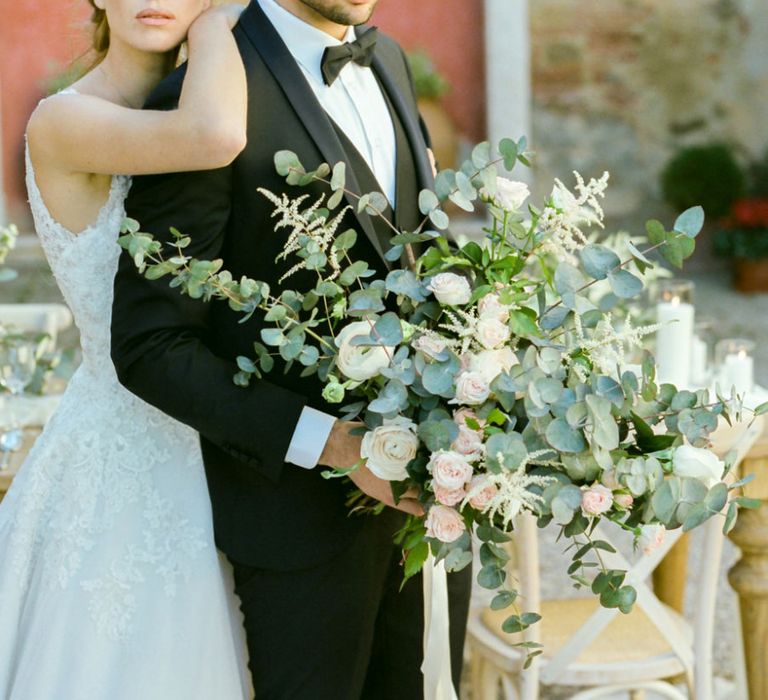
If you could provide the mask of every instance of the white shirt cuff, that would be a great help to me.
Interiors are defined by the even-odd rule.
[[[284,461],[306,469],[312,469],[317,466],[321,455],[324,449],[336,419],[335,417],[307,406],[303,409],[293,435]]]

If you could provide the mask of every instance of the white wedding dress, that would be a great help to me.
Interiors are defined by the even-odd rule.
[[[76,236],[53,219],[41,198],[27,150],[27,187],[36,227],[51,268],[80,330],[83,361],[73,376],[57,410],[34,445],[0,508],[0,700],[242,700],[250,697],[242,624],[227,562],[217,552],[213,540],[211,508],[197,434],[131,394],[119,384],[110,356],[110,324],[113,280],[120,252],[118,240],[130,178],[115,175],[108,198],[94,223]]]

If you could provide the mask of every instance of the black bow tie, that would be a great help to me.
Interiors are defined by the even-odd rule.
[[[336,46],[327,47],[323,53],[321,68],[325,82],[328,86],[332,85],[342,70],[351,60],[359,65],[367,67],[371,65],[377,38],[377,28],[373,27],[367,30],[354,41]]]

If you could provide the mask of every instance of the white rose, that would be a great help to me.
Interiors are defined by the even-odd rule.
[[[422,335],[415,339],[411,344],[414,349],[421,352],[429,357],[434,358],[442,353],[447,347],[444,339],[426,335]]]
[[[469,405],[478,405],[484,403],[490,394],[490,390],[489,385],[485,378],[480,372],[468,371],[464,371],[459,374],[456,384],[456,397],[448,402]]]
[[[483,443],[481,434],[465,425],[459,424],[459,434],[450,447],[460,454],[464,455],[467,460],[471,462],[477,461],[483,454]]]
[[[410,420],[401,416],[391,419],[384,419],[383,425],[367,432],[363,438],[360,452],[362,457],[367,460],[367,466],[375,476],[388,481],[402,481],[408,477],[406,466],[416,455],[419,442],[416,432],[416,425]]]
[[[469,359],[468,366],[468,371],[479,373],[489,385],[497,376],[503,372],[507,372],[514,366],[519,364],[519,360],[510,347],[504,347],[494,350],[487,350],[471,355]]]
[[[673,455],[673,473],[680,477],[689,477],[697,479],[709,487],[720,481],[725,469],[724,463],[710,450],[698,448],[688,445],[684,445],[677,448]]]
[[[479,427],[480,433],[482,433],[482,429],[485,425],[485,421],[479,418],[475,412],[471,409],[466,407],[463,407],[453,412],[453,420],[459,427],[464,426],[468,427],[466,423],[466,419],[471,419],[477,423]]]
[[[665,526],[661,524],[647,524],[641,526],[641,534],[639,540],[639,544],[644,554],[648,555],[662,545],[665,539],[666,531]]]
[[[497,177],[496,182],[496,188],[495,203],[500,207],[511,212],[519,210],[530,194],[529,188],[525,183],[517,181],[513,181],[503,177]]]
[[[493,318],[481,318],[476,325],[477,339],[483,347],[488,350],[492,350],[505,343],[510,339],[510,330],[508,326],[497,319]]]
[[[450,543],[455,541],[460,538],[466,529],[464,521],[458,512],[449,506],[437,505],[431,508],[427,516],[425,524],[427,531],[427,536],[438,540],[445,543]]]
[[[435,486],[448,490],[453,490],[463,488],[472,479],[473,469],[464,456],[454,451],[441,450],[432,454],[426,468],[432,476]]]
[[[340,371],[349,379],[356,381],[363,381],[373,377],[390,364],[390,358],[394,351],[394,347],[370,346],[356,346],[352,345],[353,338],[370,335],[372,327],[370,323],[363,320],[346,325],[337,336],[335,342],[338,348],[337,363]]]
[[[468,303],[470,299],[472,291],[468,281],[465,277],[449,272],[443,272],[432,277],[427,287],[441,304],[452,306],[462,305]]]
[[[482,297],[478,303],[478,314],[481,319],[492,318],[505,323],[509,320],[509,307],[501,304],[499,295],[495,293],[489,293]]]

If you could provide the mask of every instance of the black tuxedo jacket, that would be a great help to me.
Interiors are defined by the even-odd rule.
[[[251,356],[262,325],[257,317],[241,325],[241,317],[221,302],[203,303],[169,287],[169,278],[150,282],[138,274],[128,254],[123,252],[115,282],[112,327],[112,356],[121,382],[135,394],[200,432],[218,547],[240,563],[272,569],[297,569],[326,560],[343,548],[360,525],[358,516],[349,517],[345,504],[348,485],[321,477],[321,468],[306,470],[283,462],[303,406],[329,410],[320,397],[321,386],[316,378],[300,378],[300,366],[285,374],[280,367],[246,389],[233,384],[237,355]],[[234,32],[248,74],[248,145],[231,166],[217,170],[136,177],[126,204],[127,214],[160,239],[168,242],[172,225],[193,239],[186,253],[200,259],[223,258],[226,270],[267,282],[275,290],[279,278],[295,261],[275,264],[286,234],[273,232],[272,204],[256,191],[258,186],[295,196],[307,192],[315,199],[326,187],[292,188],[275,172],[273,154],[282,148],[296,152],[307,168],[347,161],[348,187],[358,192],[370,191],[371,172],[323,110],[292,56],[256,2],[250,3]],[[432,186],[432,174],[427,155],[427,137],[418,114],[407,63],[400,47],[383,34],[378,41],[373,68],[399,126],[397,213],[405,225],[417,217],[417,188]],[[347,224],[358,230],[358,242],[352,252],[380,273],[387,271],[381,255],[381,233],[370,217],[349,212]],[[163,81],[149,98],[146,108],[173,109],[177,105],[184,74],[183,66]],[[284,286],[311,289],[312,277],[291,276]],[[411,194],[402,183],[411,183]]]

